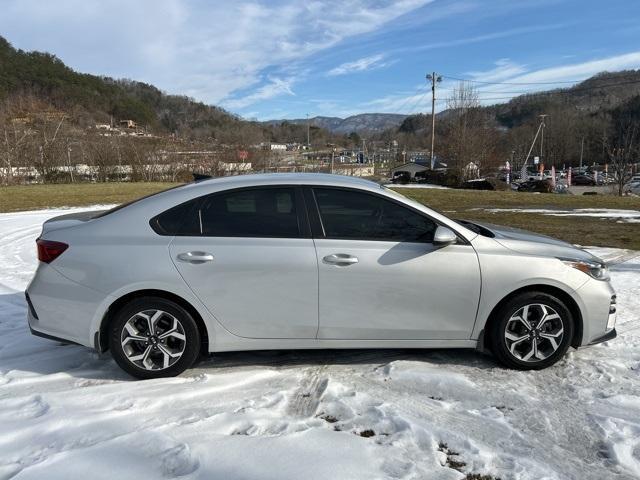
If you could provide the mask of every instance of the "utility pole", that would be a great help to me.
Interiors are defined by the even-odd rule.
[[[431,118],[432,122],[431,131],[431,147],[430,156],[431,168],[433,168],[435,159],[434,155],[435,135],[435,95],[436,83],[442,82],[442,77],[436,74],[436,72],[432,72],[431,74],[427,74],[426,79],[431,82],[432,96],[432,101]]]
[[[546,126],[545,122],[546,114],[541,114],[539,116],[541,120],[541,140],[540,153],[541,163],[543,166],[546,159],[544,155],[544,149],[543,151],[544,143],[544,130]]]
[[[306,114],[307,120],[307,149],[310,150],[310,129],[309,118],[309,114]]]
[[[334,146],[332,149],[331,163],[331,167],[330,172],[332,175],[334,172],[334,158],[336,149]]]
[[[580,163],[579,165],[581,170],[582,170],[583,162],[584,142],[584,136],[582,136],[581,141],[580,159]]]
[[[70,152],[71,154],[71,148],[69,143],[67,146],[68,171],[70,175],[71,184],[72,183],[74,183],[73,171],[71,165],[71,157]]]

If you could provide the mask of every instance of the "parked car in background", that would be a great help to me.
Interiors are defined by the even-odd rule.
[[[640,194],[640,177],[636,176],[623,186],[623,193]]]
[[[29,327],[34,334],[111,352],[118,365],[138,379],[177,375],[191,366],[202,353],[243,350],[339,348],[474,348],[492,352],[504,365],[518,369],[541,369],[556,363],[569,348],[589,345],[615,338],[616,297],[604,261],[568,243],[520,230],[451,219],[378,184],[351,177],[314,174],[270,174],[233,176],[191,183],[106,211],[63,215],[46,221],[37,242],[39,266],[26,291]]]
[[[398,171],[400,172],[395,172],[392,178],[391,177],[391,182],[395,184],[407,184],[411,182],[411,174],[408,172],[402,171]]]
[[[585,175],[576,175],[572,177],[572,183],[573,185],[584,186],[595,186],[596,182],[593,176]]]
[[[522,192],[553,193],[553,187],[551,181],[547,179],[543,180],[537,179],[535,180],[530,180],[525,182],[515,183],[513,189]]]

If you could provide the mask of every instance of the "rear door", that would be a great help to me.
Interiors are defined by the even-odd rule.
[[[300,186],[276,186],[236,189],[214,194],[202,198],[189,205],[176,207],[178,216],[186,217],[170,246],[170,255],[178,271],[195,294],[224,326],[235,335],[250,338],[315,338],[318,328],[317,263],[313,241],[310,237]],[[164,223],[172,223],[168,217]]]
[[[463,241],[443,247],[432,244],[437,223],[423,213],[383,196],[355,189],[310,187],[306,192],[307,203],[313,207],[310,211],[319,267],[319,339],[400,339],[404,340],[427,339],[470,339],[480,295],[480,272],[477,256],[472,246]]]

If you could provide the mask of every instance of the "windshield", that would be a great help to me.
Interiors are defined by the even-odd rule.
[[[466,220],[452,219],[457,223],[478,234],[482,236],[491,238],[495,238],[495,234],[490,230],[482,226]]]
[[[426,207],[435,212],[445,217],[449,218],[450,217],[438,209],[426,204],[421,203],[406,196],[400,193],[395,190],[385,186],[381,185],[380,187],[388,193],[392,195],[400,198],[407,202],[416,206]],[[403,187],[398,187],[401,188]]]

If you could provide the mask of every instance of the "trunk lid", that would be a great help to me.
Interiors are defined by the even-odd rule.
[[[42,228],[42,235],[52,231],[75,226],[82,224],[91,220],[102,214],[105,210],[94,210],[92,211],[85,211],[72,213],[54,217],[45,221]]]

